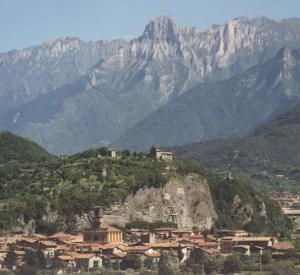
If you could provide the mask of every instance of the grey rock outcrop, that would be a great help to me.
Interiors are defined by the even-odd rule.
[[[130,221],[143,220],[149,222],[161,221],[177,223],[179,228],[198,226],[201,229],[210,229],[217,218],[212,199],[209,187],[205,178],[195,175],[190,175],[183,178],[171,178],[164,188],[160,189],[153,188],[140,190],[134,195],[129,196],[124,203],[114,205],[103,217],[103,222],[107,224],[118,224],[123,226]]]

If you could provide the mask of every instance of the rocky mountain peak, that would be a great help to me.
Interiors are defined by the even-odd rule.
[[[76,49],[80,47],[80,45],[82,42],[81,40],[77,38],[68,37],[65,37],[57,39],[53,40],[50,40],[44,43],[44,47],[49,49],[54,53],[56,54],[68,51],[71,51]]]
[[[145,28],[143,35],[143,37],[148,39],[155,40],[175,40],[177,36],[177,28],[171,16],[167,16],[165,14],[164,16],[160,16],[151,21],[150,22]]]

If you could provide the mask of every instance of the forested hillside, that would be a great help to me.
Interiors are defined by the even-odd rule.
[[[21,163],[24,162],[37,162],[51,159],[54,157],[45,150],[42,147],[31,141],[15,135],[7,131],[3,131],[5,132],[0,133],[0,164],[6,163],[10,161],[16,161]]]
[[[142,188],[162,188],[172,178],[181,179],[183,175],[196,174],[207,179],[215,209],[218,215],[216,226],[220,227],[233,228],[247,227],[254,232],[267,231],[280,231],[283,222],[281,214],[277,206],[273,204],[266,198],[253,189],[248,183],[237,178],[233,181],[227,179],[220,175],[205,175],[202,165],[179,161],[174,161],[170,163],[151,159],[141,154],[131,154],[127,151],[121,152],[117,158],[110,158],[105,156],[106,148],[101,148],[88,151],[62,159],[54,158],[47,159],[42,162],[21,161],[17,158],[13,161],[3,163],[0,168],[0,229],[17,232],[22,231],[27,227],[35,228],[38,233],[51,233],[61,230],[72,232],[82,229],[81,219],[86,218],[95,205],[99,205],[106,209],[116,202],[122,203],[128,195],[134,194]],[[24,140],[24,145],[28,141]],[[284,224],[282,229],[286,229]]]
[[[290,189],[298,192],[299,188],[297,184],[300,178],[300,169],[299,171],[300,162],[300,105],[297,105],[293,110],[276,118],[270,122],[260,127],[252,133],[244,137],[221,140],[215,140],[206,142],[198,143],[172,148],[178,157],[186,160],[200,162],[213,169],[232,169],[237,168],[251,175],[254,180],[258,180],[258,183],[262,189],[266,188],[283,190]],[[282,181],[277,179],[282,177]]]

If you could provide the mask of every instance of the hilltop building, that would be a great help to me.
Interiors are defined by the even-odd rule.
[[[117,157],[117,153],[118,151],[117,150],[113,148],[109,148],[108,150],[107,148],[107,156],[112,158],[116,158]]]
[[[173,153],[168,151],[166,151],[159,149],[154,146],[152,147],[151,147],[149,155],[150,155],[150,157],[161,160],[172,161],[173,159]]]

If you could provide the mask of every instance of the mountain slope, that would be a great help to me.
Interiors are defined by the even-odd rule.
[[[198,141],[242,135],[254,129],[261,124],[292,108],[300,97],[300,83],[299,79],[300,65],[300,50],[292,50],[283,48],[273,58],[225,81],[198,85],[187,93],[174,99],[140,122],[127,132],[118,142],[121,146],[133,149],[146,149],[150,143],[162,146],[179,145]]]
[[[288,19],[277,22],[264,18],[256,18],[252,20],[245,18],[237,18],[221,26],[214,26],[205,32],[194,28],[185,28],[176,26],[170,17],[162,16],[150,22],[141,36],[130,41],[117,40],[109,42],[102,41],[84,42],[75,38],[69,38],[54,40],[32,48],[0,54],[0,129],[12,129],[14,132],[33,139],[55,153],[76,152],[92,146],[98,146],[112,143],[137,123],[156,110],[178,96],[187,92],[193,87],[203,82],[222,80],[247,69],[270,58],[282,47],[296,48],[300,41],[300,19]],[[46,111],[42,110],[41,106],[46,106]]]
[[[41,147],[35,143],[29,140],[20,137],[13,134],[9,132],[2,132],[0,135],[0,164],[4,164],[11,161],[24,162],[37,162],[51,159],[53,157]]]
[[[297,187],[300,177],[299,164],[300,166],[300,106],[299,104],[290,111],[276,118],[270,122],[260,127],[252,133],[244,137],[225,140],[216,140],[176,147],[173,150],[179,158],[205,163],[208,167],[220,169],[229,169],[236,167],[260,180],[265,180],[266,184],[271,184],[273,189],[280,187],[272,175],[283,175],[284,182],[282,183],[285,189],[293,186]]]

